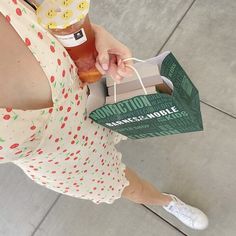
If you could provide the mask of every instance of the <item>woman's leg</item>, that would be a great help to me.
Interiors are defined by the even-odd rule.
[[[127,199],[136,203],[144,204],[157,205],[163,206],[164,205],[168,205],[168,203],[172,200],[170,196],[166,195],[164,195],[160,192],[159,192],[157,188],[147,181],[146,180],[142,179],[132,170],[128,167],[126,167],[125,174],[130,183],[127,187],[125,187],[122,193],[122,197],[123,197]]]
[[[162,206],[165,210],[173,215],[183,223],[191,228],[201,230],[205,229],[208,225],[208,219],[206,215],[199,209],[186,204],[179,199],[174,195],[168,194],[170,195],[165,195],[159,192],[157,188],[147,181],[142,179],[133,171],[130,168],[126,167],[125,174],[130,183],[131,184],[125,187],[122,193],[122,197],[126,198],[136,203],[156,205]]]

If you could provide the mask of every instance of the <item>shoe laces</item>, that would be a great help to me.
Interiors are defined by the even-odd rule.
[[[192,225],[194,221],[193,216],[195,215],[190,206],[181,201],[177,198],[175,196],[171,195],[171,196],[173,200],[171,204],[168,208],[176,217],[180,216],[185,219],[192,222]]]

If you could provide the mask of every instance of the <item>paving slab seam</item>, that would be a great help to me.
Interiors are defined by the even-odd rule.
[[[162,50],[165,46],[176,30],[187,14],[192,7],[193,5],[197,0],[193,0],[192,2],[182,16],[177,22],[176,26],[174,28],[171,32],[169,36],[167,38],[164,43],[161,47],[157,53],[157,55],[161,53]]]
[[[201,100],[200,101],[200,102],[218,111],[234,119],[236,119],[236,116],[233,115],[215,106]]]
[[[142,205],[144,207],[149,211],[161,219],[161,220],[165,222],[173,228],[180,233],[185,236],[189,236],[188,235],[179,229],[168,221],[159,215],[154,211],[147,206],[143,204],[139,204]]]
[[[56,199],[52,204],[44,216],[43,216],[41,220],[32,233],[31,236],[34,236],[37,231],[44,221],[55,205],[61,196],[63,194],[59,194],[59,195]]]

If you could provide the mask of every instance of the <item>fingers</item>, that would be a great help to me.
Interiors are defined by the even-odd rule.
[[[111,54],[110,64],[109,71],[108,69],[107,74],[111,76],[114,81],[118,83],[124,78],[118,74],[117,71],[117,61],[116,56],[112,55]]]
[[[109,50],[109,53],[112,53],[117,55],[118,64],[118,68],[117,72],[120,76],[125,77],[129,77],[133,76],[133,70],[127,66],[129,65],[133,66],[133,61],[131,60],[125,61],[125,62],[122,60],[133,57],[132,56],[132,54],[130,50],[125,46],[121,47],[123,48]]]
[[[107,73],[101,66],[98,60],[98,57],[97,60],[95,64],[96,67],[99,72],[103,75],[105,75]]]
[[[129,65],[133,65],[133,62],[129,63],[123,62],[122,58],[121,60],[120,58],[118,65],[117,74],[118,72],[120,76],[125,77],[132,77],[133,75],[133,70],[127,66]]]
[[[100,53],[99,51],[98,54],[97,58],[99,63],[100,63],[100,67],[105,71],[107,71],[109,68],[109,55],[107,50],[103,49]]]
[[[103,69],[101,64],[100,63],[103,59],[102,60],[103,56],[97,57],[95,65],[99,72],[103,75],[107,74],[108,75],[112,77],[112,79],[118,83],[119,83],[119,82],[122,78],[117,72],[118,67],[117,67],[116,63],[117,65],[117,60],[115,55],[109,55],[108,53],[109,57],[109,68],[106,70]],[[104,64],[104,61],[103,62]]]
[[[111,76],[115,82],[119,83],[124,77],[129,77],[133,76],[133,70],[128,67],[128,65],[133,65],[133,61],[131,60],[132,61],[123,62],[123,58],[124,59],[132,57],[132,55],[129,49],[125,46],[121,46],[117,49],[101,50],[97,57],[95,65],[99,72],[103,75],[107,74]]]

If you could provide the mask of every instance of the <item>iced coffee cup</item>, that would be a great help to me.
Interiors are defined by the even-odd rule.
[[[38,21],[42,26],[50,31],[61,43],[65,48],[74,62],[78,69],[78,73],[79,77],[82,82],[93,83],[99,80],[102,76],[95,66],[96,58],[98,54],[95,47],[95,34],[91,26],[88,14],[89,8],[89,1],[69,0],[58,1],[56,0],[44,0],[41,5],[37,8],[36,12]]]

